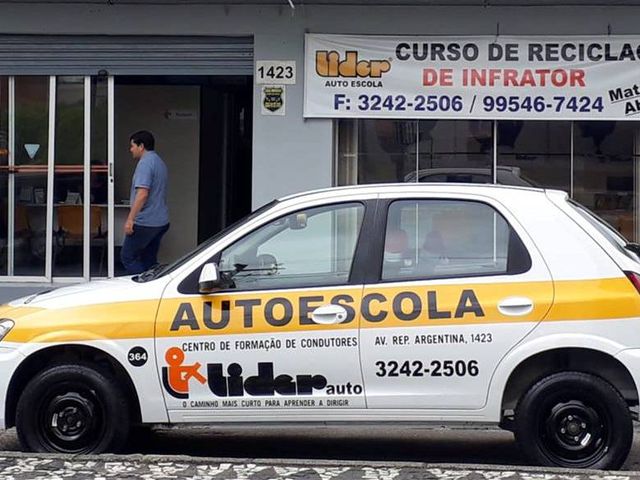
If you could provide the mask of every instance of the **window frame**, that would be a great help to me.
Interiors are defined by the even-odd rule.
[[[315,285],[279,286],[250,289],[233,288],[218,290],[215,294],[222,293],[232,294],[234,293],[290,290],[322,288],[362,284],[364,276],[364,269],[367,262],[369,246],[362,240],[373,235],[371,230],[376,207],[376,199],[369,199],[355,198],[351,199],[344,199],[333,202],[320,202],[281,212],[278,216],[269,218],[229,243],[222,246],[206,260],[198,265],[178,283],[178,292],[187,295],[201,295],[198,288],[198,281],[201,271],[205,264],[212,262],[219,264],[222,252],[248,237],[258,230],[273,222],[296,213],[316,208],[360,204],[364,209],[360,230],[357,237],[348,278],[346,282],[319,284]],[[233,236],[234,230],[225,233]]]
[[[533,257],[518,231],[495,204],[480,199],[443,196],[424,197],[416,196],[398,196],[400,197],[380,199],[377,210],[376,227],[380,234],[376,236],[378,241],[375,246],[375,252],[370,258],[370,267],[367,277],[367,284],[394,284],[408,282],[425,282],[429,281],[468,278],[515,276],[526,274],[531,271],[533,264]],[[510,228],[510,236],[515,235],[527,257],[525,262],[526,268],[514,272],[486,273],[480,273],[474,274],[470,273],[450,275],[441,275],[426,277],[411,277],[392,279],[383,279],[384,249],[388,218],[391,205],[396,202],[428,202],[430,201],[439,201],[475,203],[483,204],[490,208],[502,218]],[[508,253],[513,248],[509,244]],[[510,260],[507,259],[507,266]]]

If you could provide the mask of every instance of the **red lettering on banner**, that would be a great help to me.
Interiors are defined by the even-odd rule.
[[[489,86],[495,86],[496,81],[499,80],[501,76],[502,70],[498,69],[489,69]]]
[[[513,69],[463,69],[462,74],[462,85],[474,87],[492,87],[496,86],[509,87],[544,87],[548,86],[559,87],[585,87],[585,71],[581,69],[556,69],[552,70],[548,69],[525,69],[521,70]]]
[[[554,86],[559,87],[564,86],[567,82],[568,76],[566,71],[564,70],[558,69],[553,71],[551,77],[551,81]]]
[[[570,73],[570,81],[572,86],[576,86],[585,87],[585,71],[581,69],[575,70],[571,69],[569,73]]]
[[[480,70],[476,69],[472,69],[471,72],[471,81],[470,85],[473,86],[486,86],[486,70],[482,69]]]
[[[518,86],[517,75],[518,77],[518,71],[514,69],[505,69],[504,72],[504,82],[505,86]]]
[[[434,69],[423,69],[423,86],[453,86],[453,69],[442,69],[438,70]]]
[[[531,71],[532,70],[525,70],[523,73],[520,84],[516,84],[516,86],[529,86],[531,87],[536,86],[536,83],[533,75]],[[543,81],[544,83],[544,78]]]
[[[452,69],[441,69],[440,74],[441,74],[441,78],[440,85],[443,86],[453,86],[453,73]]]

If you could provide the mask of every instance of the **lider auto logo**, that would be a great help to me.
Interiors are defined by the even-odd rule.
[[[232,363],[225,369],[223,363],[210,363],[206,365],[206,376],[200,372],[202,365],[198,362],[191,364],[184,364],[185,354],[182,349],[175,347],[170,347],[165,354],[166,366],[162,367],[162,376],[163,386],[170,395],[176,398],[185,399],[189,398],[189,388],[191,379],[202,384],[207,384],[211,392],[218,397],[267,396],[283,395],[281,396],[312,395],[316,391],[322,391],[328,395],[363,394],[362,386],[349,383],[342,385],[329,385],[326,377],[319,374],[302,374],[293,376],[288,374],[274,374],[274,366],[272,362],[261,362],[257,364],[257,374],[244,377],[242,366],[237,363]]]
[[[189,398],[189,382],[192,377],[203,385],[207,380],[199,371],[201,364],[197,362],[191,365],[183,365],[185,358],[184,352],[179,347],[173,347],[168,349],[165,355],[165,359],[168,366],[162,368],[162,379],[164,387],[170,395],[176,398],[183,399]]]
[[[358,60],[358,51],[346,51],[344,60],[340,60],[340,54],[336,51],[316,51],[316,71],[319,76],[326,77],[343,77],[380,78],[385,73],[390,71],[391,67],[391,63],[387,60]]]

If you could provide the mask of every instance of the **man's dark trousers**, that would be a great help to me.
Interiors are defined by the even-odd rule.
[[[125,236],[121,252],[121,260],[128,274],[139,274],[149,269],[157,263],[157,255],[162,237],[169,230],[169,224],[158,227],[151,227],[138,225],[134,224],[133,233]]]

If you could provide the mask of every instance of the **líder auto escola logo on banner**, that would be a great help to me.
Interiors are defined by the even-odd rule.
[[[640,36],[566,37],[511,37],[479,36],[473,37],[367,36],[306,34],[304,117],[437,118],[576,119],[632,120],[640,117]]]

